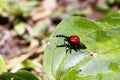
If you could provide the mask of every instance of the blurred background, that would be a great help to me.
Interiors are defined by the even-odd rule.
[[[57,26],[62,20],[63,19],[70,16],[81,16],[94,20],[101,18],[108,14],[110,12],[119,11],[120,9],[120,0],[0,0],[0,56],[1,54],[4,58],[7,65],[7,67],[8,71],[13,72],[15,72],[22,69],[22,70],[26,70],[31,72],[38,76],[42,80],[48,80],[43,70],[43,59],[44,51],[49,41],[49,39],[48,39],[50,35],[55,29]]]

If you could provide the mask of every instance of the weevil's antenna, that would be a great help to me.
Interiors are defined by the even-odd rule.
[[[69,38],[69,37],[62,34],[57,34],[52,37],[58,37]]]

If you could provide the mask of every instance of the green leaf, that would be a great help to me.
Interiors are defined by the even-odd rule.
[[[110,4],[113,4],[116,0],[108,0],[109,5]]]
[[[14,26],[14,29],[18,35],[23,35],[25,31],[25,23],[21,22],[20,22]]]
[[[92,13],[93,12],[91,8],[86,8],[88,9],[80,10],[74,10],[74,9],[70,11],[69,12],[70,15],[88,15]]]
[[[6,2],[12,3],[12,5],[8,5],[9,10],[8,11],[8,12],[13,14],[16,15],[20,15],[24,17],[25,18],[29,16],[30,11],[38,5],[39,5],[40,2],[36,1],[29,1],[25,2],[16,0],[9,0]]]
[[[15,75],[19,76],[25,79],[26,80],[39,80],[36,76],[31,73],[30,72],[21,70],[21,71],[16,72]]]
[[[1,75],[0,76],[0,80],[15,80],[13,79],[18,80],[40,80],[38,78],[31,73],[27,71],[19,71],[15,73],[4,73]]]
[[[4,61],[1,55],[0,56],[0,74],[7,71],[5,62]]]
[[[113,15],[112,15],[111,14],[100,20],[96,21],[92,21],[88,19],[77,16],[75,17],[70,17],[65,19],[60,23],[56,29],[52,34],[50,37],[50,45],[48,45],[45,51],[44,60],[44,65],[43,63],[45,73],[46,73],[50,80],[114,80],[112,79],[119,80],[120,78],[119,76],[120,72],[120,36],[119,38],[120,31],[114,31],[114,29],[119,29],[120,27],[118,20],[114,20],[116,21],[115,23],[113,18],[113,21],[111,18],[115,16]],[[74,35],[76,35],[80,37],[80,41],[84,44],[85,44],[87,48],[86,50],[82,50],[81,48],[80,52],[75,52],[73,49],[71,55],[68,51],[68,53],[66,53],[66,49],[63,47],[56,47],[57,45],[64,44],[64,40],[63,38],[59,38],[53,37],[58,34],[63,34],[67,36]],[[118,17],[119,18],[120,17],[119,12],[118,13],[114,13],[116,18]],[[109,20],[110,22],[110,23],[108,22]]]
[[[9,3],[5,0],[0,0],[0,7],[5,10],[8,11],[9,9]]]
[[[33,36],[38,37],[42,35],[45,30],[46,29],[45,24],[41,23],[36,24],[32,29],[33,31]]]
[[[21,64],[25,67],[31,68],[35,68],[39,67],[38,63],[35,61],[29,60],[29,59],[25,61]]]
[[[103,18],[97,21],[108,24],[115,26],[120,26],[120,11],[118,12],[112,12],[108,14],[110,15],[103,17],[105,18]]]

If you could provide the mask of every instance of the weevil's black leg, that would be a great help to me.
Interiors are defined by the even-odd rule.
[[[70,44],[67,44],[66,50],[66,54],[69,50],[71,55],[71,49]]]
[[[71,50],[67,47],[69,46],[66,44],[62,45],[57,45],[57,47],[65,47],[66,49],[66,53],[67,53],[69,49],[70,51],[71,54]]]
[[[71,55],[71,49],[67,48],[66,50],[66,54],[69,50]]]
[[[73,49],[77,52],[79,50],[77,49]]]
[[[71,48],[70,50],[70,55],[71,53]]]
[[[66,47],[66,45],[57,45],[57,47]]]
[[[66,49],[66,53],[67,53],[69,49],[67,47]]]

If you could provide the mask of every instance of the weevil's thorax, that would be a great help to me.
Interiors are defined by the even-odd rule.
[[[80,40],[78,36],[73,35],[69,37],[69,41],[71,44],[78,45],[80,44]]]

